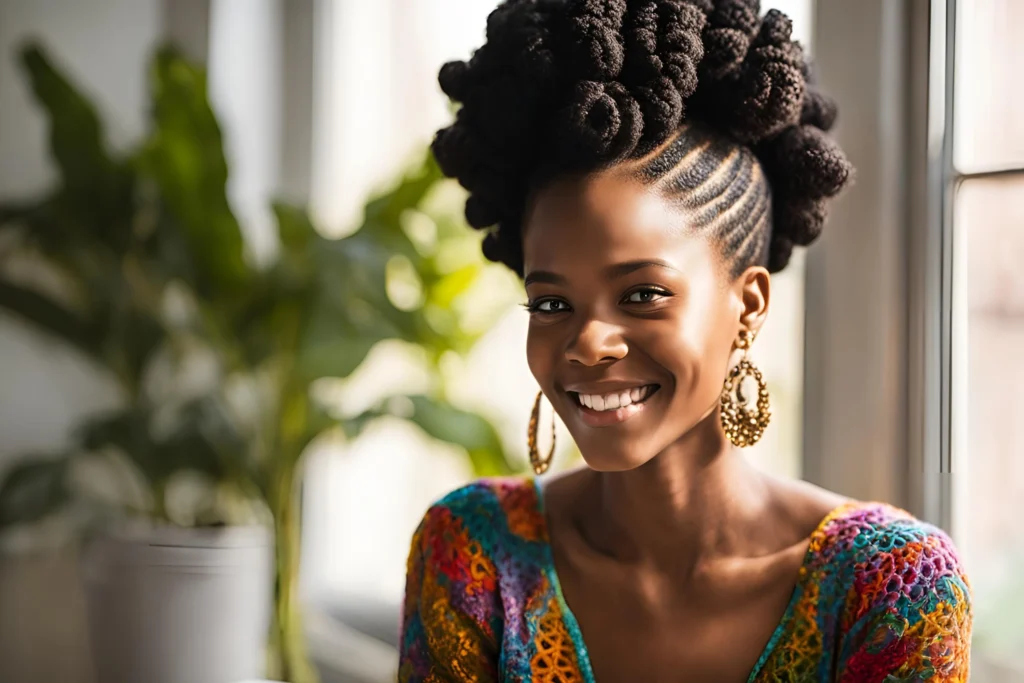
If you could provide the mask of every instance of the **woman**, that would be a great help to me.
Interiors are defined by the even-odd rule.
[[[432,148],[442,169],[470,190],[465,212],[471,225],[486,230],[484,253],[523,275],[531,318],[526,352],[532,373],[580,448],[587,466],[549,481],[496,479],[470,484],[431,506],[412,541],[400,662],[402,681],[967,681],[970,620],[969,586],[948,536],[888,505],[852,501],[810,485],[765,475],[748,465],[739,449],[756,442],[769,421],[769,393],[746,353],[768,314],[771,274],[785,267],[795,245],[808,245],[822,230],[826,200],[840,192],[852,171],[842,152],[825,135],[835,118],[835,106],[809,83],[809,71],[786,17],[774,10],[761,18],[756,0],[507,0],[488,18],[487,41],[468,62],[447,63],[440,73],[441,88],[461,105],[453,125],[439,132]],[[540,474],[551,459],[537,450],[538,395],[530,430],[530,457]]]

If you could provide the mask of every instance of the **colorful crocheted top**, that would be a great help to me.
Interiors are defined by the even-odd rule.
[[[581,631],[563,596],[557,578],[538,484],[530,479],[482,479],[448,495],[428,510],[413,539],[409,560],[400,652],[400,681],[444,681],[593,683],[594,677]],[[790,603],[748,679],[752,682],[805,681],[836,681],[854,683],[967,681],[971,621],[969,588],[951,540],[941,531],[885,504],[850,502],[831,512],[813,533]]]

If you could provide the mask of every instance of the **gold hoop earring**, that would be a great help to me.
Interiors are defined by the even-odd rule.
[[[769,393],[761,372],[748,358],[748,352],[753,342],[754,334],[742,329],[735,347],[743,351],[743,356],[739,362],[730,372],[725,381],[721,398],[721,422],[727,436],[732,444],[739,447],[748,447],[758,442],[770,421]],[[757,396],[753,409],[750,405],[750,398],[744,390],[743,382],[752,377],[757,383]]]
[[[546,457],[541,457],[538,447],[538,432],[541,402],[544,392],[538,392],[531,414],[528,431],[528,449],[530,461],[535,474],[540,475],[546,472],[550,466],[555,452],[555,427],[554,416],[552,416],[552,437],[550,449]]]

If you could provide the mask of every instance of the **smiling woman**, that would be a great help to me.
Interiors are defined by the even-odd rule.
[[[687,125],[660,149],[638,163],[622,164],[588,176],[553,181],[534,196],[524,226],[523,249],[527,266],[525,283],[532,315],[527,354],[531,370],[578,444],[589,466],[601,470],[630,469],[641,464],[709,415],[717,405],[733,345],[739,333],[741,306],[747,327],[758,328],[767,310],[770,286],[764,268],[753,268],[741,278],[732,275],[767,259],[770,199],[763,173],[750,152],[725,140],[715,141],[707,129]],[[596,395],[602,409],[619,403],[618,393],[648,386],[648,401],[629,410],[601,411],[581,406],[572,393]],[[574,427],[620,424],[618,430],[593,431]]]
[[[768,422],[768,392],[745,354],[769,314],[772,274],[786,267],[795,246],[811,244],[825,224],[825,202],[844,187],[852,169],[827,135],[836,107],[809,83],[809,69],[785,16],[773,10],[761,18],[756,0],[508,0],[488,18],[487,43],[468,61],[445,65],[439,83],[461,105],[454,124],[438,133],[433,148],[441,168],[468,188],[467,220],[485,233],[484,253],[524,276],[530,318],[526,355],[533,375],[579,448],[587,465],[549,480],[487,480],[459,489],[430,507],[414,537],[408,565],[400,680],[619,681],[686,679],[692,681],[966,681],[971,594],[948,536],[888,505],[848,500],[808,484],[770,476],[750,466],[739,449],[757,440]],[[744,389],[744,376],[758,380],[756,392]],[[531,447],[538,472],[548,465]]]

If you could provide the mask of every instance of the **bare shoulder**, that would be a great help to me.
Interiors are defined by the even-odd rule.
[[[785,518],[789,519],[798,530],[801,537],[809,537],[829,514],[845,504],[853,501],[849,498],[802,480],[797,480],[773,476],[769,476],[775,504]]]

